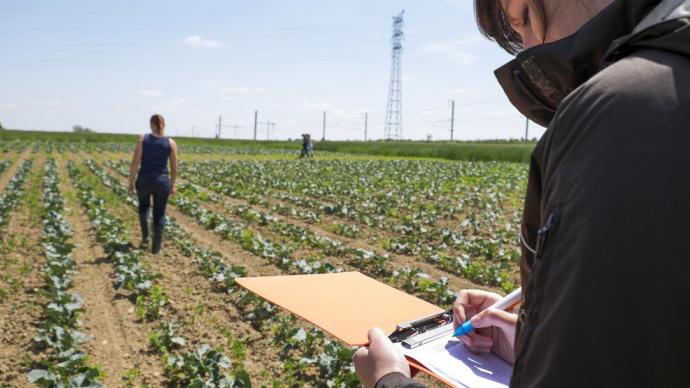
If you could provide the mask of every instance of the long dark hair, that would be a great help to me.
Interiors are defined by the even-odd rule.
[[[495,42],[509,53],[515,55],[523,49],[523,43],[519,34],[512,29],[510,22],[501,5],[501,0],[475,0],[474,5],[475,15],[477,24],[482,35]],[[544,0],[528,0],[536,12],[532,16],[540,20],[546,32],[545,7]]]

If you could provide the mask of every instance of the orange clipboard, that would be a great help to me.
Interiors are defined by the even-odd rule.
[[[350,346],[362,346],[368,344],[367,333],[369,329],[376,326],[389,334],[393,333],[399,323],[412,321],[419,318],[441,313],[443,309],[371,278],[358,272],[344,272],[328,274],[237,278],[235,282],[249,291],[319,327]],[[413,368],[424,372],[450,386],[448,382],[435,374],[413,359],[407,358],[408,363]]]

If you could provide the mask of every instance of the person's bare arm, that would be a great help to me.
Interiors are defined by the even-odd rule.
[[[175,183],[178,173],[178,161],[177,148],[176,144],[174,140],[170,139],[171,151],[170,159],[171,173],[171,194],[174,195],[176,191],[175,188]]]
[[[143,135],[140,135],[138,141],[133,157],[130,167],[129,177],[128,182],[128,191],[131,196],[134,190],[134,182],[139,164],[140,166],[143,150],[143,139],[144,139]]]

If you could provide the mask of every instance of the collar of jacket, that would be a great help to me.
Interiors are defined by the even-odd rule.
[[[558,41],[533,47],[518,54],[515,59],[495,71],[495,75],[513,105],[529,119],[543,126],[548,126],[561,102],[565,97],[607,65],[623,57],[638,47],[658,47],[690,54],[690,12],[690,0],[616,0],[571,36]]]

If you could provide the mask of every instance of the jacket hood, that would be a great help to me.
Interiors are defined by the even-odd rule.
[[[690,0],[616,0],[588,22],[573,35],[558,41],[533,47],[518,54],[515,59],[495,71],[495,75],[513,105],[529,119],[543,126],[549,125],[563,99],[575,89],[605,67],[640,48],[656,48],[675,52],[690,56]]]

